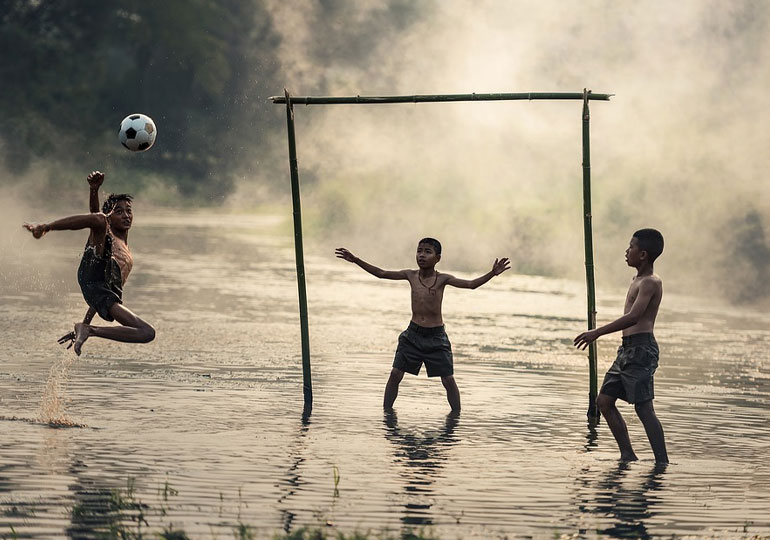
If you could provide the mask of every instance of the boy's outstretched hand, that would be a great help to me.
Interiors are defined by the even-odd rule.
[[[345,248],[338,248],[335,250],[335,254],[337,257],[349,262],[355,262],[355,256]]]
[[[496,259],[492,267],[492,271],[495,276],[499,275],[510,268],[510,262],[508,258],[503,258],[501,259]]]
[[[102,184],[104,180],[105,176],[104,174],[98,171],[92,171],[87,177],[87,181],[89,185],[92,189],[98,189]]]
[[[25,223],[22,227],[28,230],[33,234],[34,238],[39,239],[43,236],[48,232],[46,224],[31,224]]]
[[[589,345],[595,341],[599,337],[598,330],[594,329],[582,333],[577,336],[576,337],[573,342],[576,347],[583,350]]]

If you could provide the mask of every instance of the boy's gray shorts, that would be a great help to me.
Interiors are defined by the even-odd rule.
[[[629,336],[624,336],[622,344],[618,349],[617,357],[605,376],[600,392],[607,395],[618,398],[633,404],[642,403],[654,398],[654,391],[653,376],[658,366],[659,352],[658,346],[652,333],[642,333]]]
[[[443,325],[438,327],[423,327],[411,321],[409,327],[400,334],[393,364],[394,367],[417,376],[424,362],[428,377],[445,376],[453,375],[453,357],[450,343]]]

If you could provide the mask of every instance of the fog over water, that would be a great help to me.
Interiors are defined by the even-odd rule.
[[[770,80],[770,5],[764,2],[691,1],[677,2],[492,2],[338,2],[270,3],[275,29],[283,37],[275,55],[287,80],[277,82],[275,95],[285,86],[296,95],[360,95],[591,90],[616,95],[610,102],[591,102],[593,217],[598,281],[624,284],[623,251],[632,232],[647,225],[661,229],[668,243],[656,269],[673,286],[738,301],[761,300],[770,293],[766,269],[770,260],[768,241],[768,111],[766,89]],[[508,254],[519,272],[582,277],[581,103],[551,101],[362,106],[297,106],[297,138],[306,223],[313,240],[327,248],[340,243],[380,263],[407,267],[415,239],[432,233],[446,243],[445,265],[464,270],[481,270],[496,256]],[[259,174],[282,175],[288,185],[284,127],[271,163],[259,162]],[[249,181],[233,198],[234,204],[252,188]],[[284,106],[275,106],[275,116],[285,115]]]
[[[670,287],[697,294],[714,294],[727,301],[764,304],[770,296],[769,185],[764,176],[770,163],[766,88],[770,83],[770,4],[759,1],[606,2],[437,1],[285,2],[269,0],[260,11],[259,30],[276,35],[270,84],[260,80],[254,97],[263,115],[263,143],[239,172],[233,194],[209,202],[237,212],[268,206],[290,212],[284,107],[267,102],[263,87],[273,87],[276,96],[286,87],[295,95],[358,95],[553,91],[613,93],[611,102],[591,102],[593,221],[598,282],[621,286],[628,279],[621,256],[632,231],[648,225],[662,230],[668,247],[656,268]],[[324,254],[340,244],[384,266],[409,267],[415,240],[427,234],[445,242],[444,270],[476,272],[485,269],[496,256],[511,256],[515,271],[583,279],[580,101],[509,102],[362,106],[298,106],[295,111],[307,248]],[[0,224],[15,227],[21,207],[40,208],[23,219],[50,219],[59,212],[81,208],[81,193],[50,194],[62,185],[79,185],[68,171],[38,162],[3,188],[3,204],[17,213],[2,212]],[[146,177],[140,199],[144,205],[181,204],[162,177]],[[96,157],[82,166],[82,175],[97,167],[109,173],[105,190],[120,190],[126,182],[115,156]],[[161,133],[176,127],[159,125]]]
[[[656,266],[668,288],[743,303],[766,303],[770,293],[769,184],[764,177],[770,163],[766,88],[770,83],[770,5],[764,2],[662,1],[640,3],[591,1],[578,4],[488,1],[266,2],[271,31],[277,34],[275,95],[285,86],[296,95],[357,95],[591,90],[616,95],[610,102],[591,102],[593,225],[597,283],[621,287],[629,277],[621,256],[632,231],[647,225],[661,229],[667,248]],[[436,236],[445,244],[444,271],[480,272],[497,256],[510,256],[516,272],[583,279],[583,253],[580,101],[509,102],[361,106],[299,106],[295,109],[307,249],[328,254],[340,244],[384,267],[412,266],[414,240],[426,235]],[[284,106],[264,104],[266,142],[224,205],[225,212],[264,207],[290,212]],[[82,191],[51,197],[50,185],[78,182],[38,164],[2,191],[0,222],[5,230],[15,230],[23,220],[45,220],[85,208]],[[152,178],[138,200],[144,209],[174,199],[160,179]],[[107,170],[106,192],[123,188],[117,164],[97,159],[83,165],[82,176],[95,167]]]

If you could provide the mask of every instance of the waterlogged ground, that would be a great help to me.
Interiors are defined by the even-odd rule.
[[[137,262],[125,296],[126,305],[155,325],[158,338],[143,347],[91,339],[78,360],[55,342],[84,311],[74,276],[84,238],[76,233],[53,235],[37,242],[19,232],[5,233],[0,279],[0,538],[81,538],[183,529],[191,538],[230,538],[244,529],[264,537],[316,525],[334,532],[424,530],[443,538],[564,537],[747,537],[770,534],[770,315],[721,307],[667,293],[657,333],[663,359],[656,380],[656,408],[666,430],[671,466],[656,469],[641,426],[629,406],[623,407],[640,462],[619,466],[615,445],[604,423],[593,432],[586,425],[588,382],[585,355],[570,348],[571,339],[583,326],[584,284],[508,274],[475,291],[448,290],[444,308],[465,410],[457,418],[449,417],[441,383],[424,377],[405,377],[394,415],[382,415],[381,399],[397,336],[408,321],[409,295],[404,283],[379,281],[331,256],[307,256],[315,407],[311,416],[303,419],[296,283],[290,232],[281,220],[269,217],[170,216],[137,218],[131,240]],[[600,291],[599,319],[616,315],[625,291]],[[613,359],[616,338],[600,341],[600,373]]]

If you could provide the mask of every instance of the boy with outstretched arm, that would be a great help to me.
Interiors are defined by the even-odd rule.
[[[664,241],[660,232],[654,229],[641,229],[634,233],[625,255],[627,264],[638,271],[628,290],[623,316],[604,326],[579,334],[574,340],[575,347],[583,349],[602,335],[622,330],[622,344],[618,350],[617,358],[606,374],[597,399],[597,405],[617,442],[621,454],[620,461],[634,461],[638,459],[633,450],[625,422],[615,404],[618,398],[633,404],[645,430],[657,463],[662,464],[668,463],[663,429],[653,409],[654,390],[653,375],[658,365],[659,349],[653,334],[654,325],[663,292],[661,279],[653,271],[653,263],[663,251]]]
[[[393,271],[383,270],[360,259],[344,248],[336,248],[337,257],[356,264],[369,273],[380,279],[407,280],[411,288],[412,319],[408,327],[399,337],[398,345],[389,379],[386,385],[384,400],[384,410],[391,411],[398,394],[398,387],[406,371],[417,376],[424,362],[428,377],[440,376],[447,393],[447,399],[453,412],[460,412],[460,396],[453,374],[453,359],[451,346],[444,328],[441,308],[444,289],[447,285],[460,288],[475,289],[510,268],[508,258],[496,259],[490,271],[474,280],[459,279],[449,274],[436,272],[435,267],[441,257],[441,245],[437,239],[424,238],[418,242],[416,257],[418,268]]]
[[[104,181],[105,175],[98,171],[93,171],[88,175],[86,179],[89,186],[89,212],[96,213],[100,212],[99,201],[99,190]],[[75,332],[71,331],[58,339],[58,344],[67,344],[68,349],[73,346],[76,336]],[[93,318],[96,314],[96,310],[89,306],[83,320],[83,324],[90,324]]]
[[[74,331],[60,338],[60,344],[70,341],[76,354],[80,355],[83,343],[92,336],[124,342],[147,343],[155,338],[154,328],[137,316],[122,304],[122,288],[133,266],[133,260],[128,244],[128,233],[132,223],[132,196],[125,194],[111,194],[105,202],[102,211],[67,217],[48,223],[23,225],[37,239],[42,238],[47,232],[55,230],[74,230],[89,229],[90,233],[78,271],[78,282],[89,309],[82,323],[75,323]],[[90,203],[91,209],[98,208],[98,188],[103,180],[102,173],[94,170],[87,179],[92,187]],[[121,326],[94,326],[89,323],[96,312],[106,321],[117,321]]]

